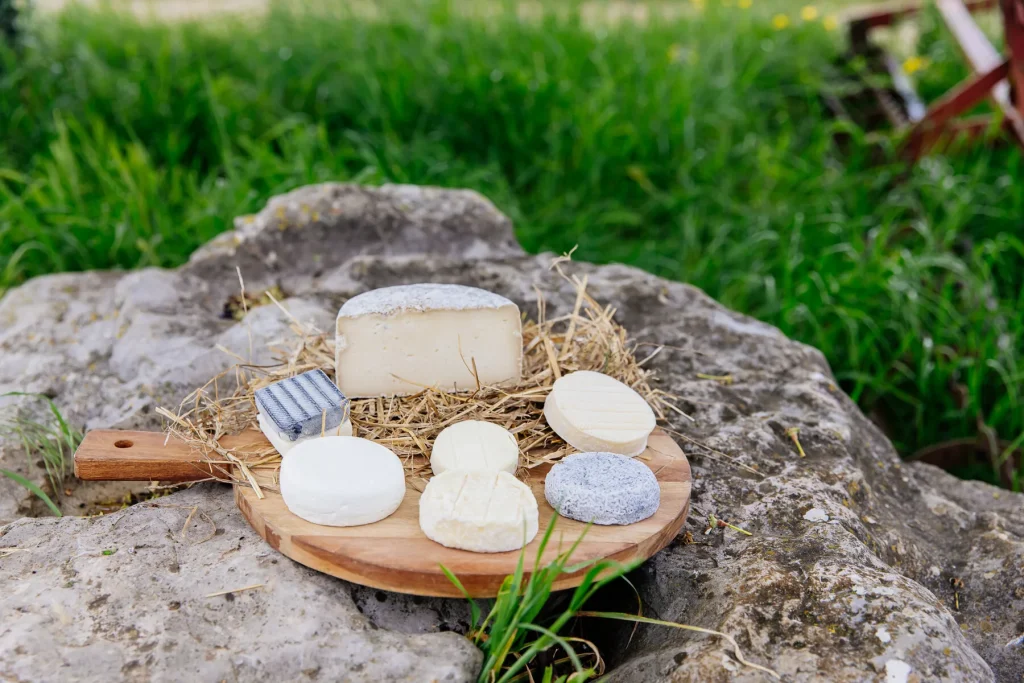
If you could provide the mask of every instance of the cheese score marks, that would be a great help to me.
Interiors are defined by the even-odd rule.
[[[450,470],[431,478],[420,499],[420,527],[428,538],[447,547],[479,552],[500,552],[520,549],[536,536],[539,523],[538,504],[530,488],[507,472],[479,470]]]
[[[336,322],[336,386],[318,369],[257,391],[260,427],[283,455],[279,489],[290,512],[316,525],[347,526],[371,524],[391,515],[402,503],[407,488],[402,460],[385,446],[350,435],[349,399],[407,396],[432,388],[448,392],[470,392],[484,386],[515,387],[522,379],[523,350],[522,323],[517,304],[499,295],[472,287],[443,284],[416,284],[376,289],[351,298],[341,307]],[[544,415],[550,428],[571,446],[587,453],[569,456],[550,470],[545,489],[546,500],[568,517],[598,524],[632,524],[652,516],[659,506],[659,486],[650,468],[629,458],[643,452],[655,424],[655,413],[639,394],[623,383],[599,372],[577,371],[555,380],[544,402]],[[538,532],[540,508],[531,488],[515,477],[520,458],[518,438],[500,424],[477,420],[447,423],[428,448],[433,475],[419,498],[419,526],[425,536],[446,547],[484,553],[515,551],[534,540]]]
[[[545,419],[556,434],[577,450],[585,452],[604,452],[632,456],[638,455],[646,449],[648,437],[657,425],[653,410],[639,394],[623,383],[607,375],[591,371],[578,371],[563,376],[556,380],[544,404]]]
[[[311,439],[296,445],[282,461],[280,472],[280,491],[286,505],[292,513],[312,523],[330,526],[354,526],[374,523],[389,516],[400,506],[406,491],[405,475],[400,459],[388,448],[365,439],[347,436],[331,436]]]
[[[348,396],[355,398],[411,395],[430,387],[452,392],[473,391],[480,385],[514,385],[521,380],[523,348],[520,312],[515,303],[501,296],[478,288],[446,284],[417,284],[376,289],[356,296],[346,302],[339,311],[336,328],[336,375],[339,388]]]

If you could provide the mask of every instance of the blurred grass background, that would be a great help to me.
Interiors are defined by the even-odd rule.
[[[844,46],[836,8],[781,0],[709,0],[651,5],[645,21],[598,4],[445,3],[419,0],[348,6],[271,4],[268,10],[187,21],[147,21],[107,8],[38,13],[26,23],[20,50],[0,53],[0,289],[55,271],[181,264],[196,246],[231,226],[232,217],[257,211],[271,194],[319,181],[405,182],[477,189],[513,218],[525,249],[563,252],[578,244],[581,260],[625,262],[702,288],[726,305],[776,325],[790,336],[824,350],[843,387],[883,426],[905,456],[948,439],[977,437],[980,422],[1006,459],[1024,442],[1024,321],[1024,165],[1016,149],[958,148],[909,168],[895,161],[891,143],[829,115],[823,97],[854,87],[836,61]],[[951,42],[929,15],[910,49],[923,92],[934,97],[965,74]],[[960,473],[995,480],[991,466]]]

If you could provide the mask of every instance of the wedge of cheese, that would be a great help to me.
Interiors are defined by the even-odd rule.
[[[519,448],[516,439],[510,432],[499,425],[483,421],[466,420],[446,427],[436,438],[431,452],[430,461],[432,471],[436,475],[452,469],[504,471],[514,474],[518,465]]]
[[[533,540],[537,533],[539,522],[537,501],[529,487],[507,472],[449,470],[430,479],[420,499],[420,527],[428,538],[447,547],[479,552],[499,552],[517,550]]]
[[[296,445],[282,461],[279,478],[281,494],[287,507],[293,514],[315,524],[331,526],[355,526],[373,523],[391,515],[401,505],[406,489],[404,471],[400,458],[387,448],[365,439],[346,436],[315,437]]]
[[[648,437],[655,427],[656,419],[653,410],[639,394],[623,383],[607,375],[591,371],[578,371],[563,376],[556,381],[545,401],[544,410],[545,419],[556,434],[580,452],[605,452],[630,456],[638,455],[646,449]]]
[[[491,292],[466,286],[439,284],[418,284],[377,289],[354,297],[341,306],[337,320],[336,355],[336,379],[341,392],[350,397],[371,397],[415,394],[429,387],[455,392],[476,390],[478,386],[515,384],[521,379],[522,363],[522,336],[520,312],[512,301]]]

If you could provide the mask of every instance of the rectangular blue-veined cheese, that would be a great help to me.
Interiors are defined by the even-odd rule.
[[[260,423],[264,430],[271,429],[286,441],[293,442],[304,437],[319,436],[322,430],[329,434],[334,432],[349,419],[349,401],[323,371],[318,369],[279,381],[255,392],[255,399],[260,415]]]

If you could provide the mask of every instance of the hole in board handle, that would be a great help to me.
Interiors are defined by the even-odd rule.
[[[130,440],[119,440],[114,443],[115,448],[130,448],[135,444]]]

